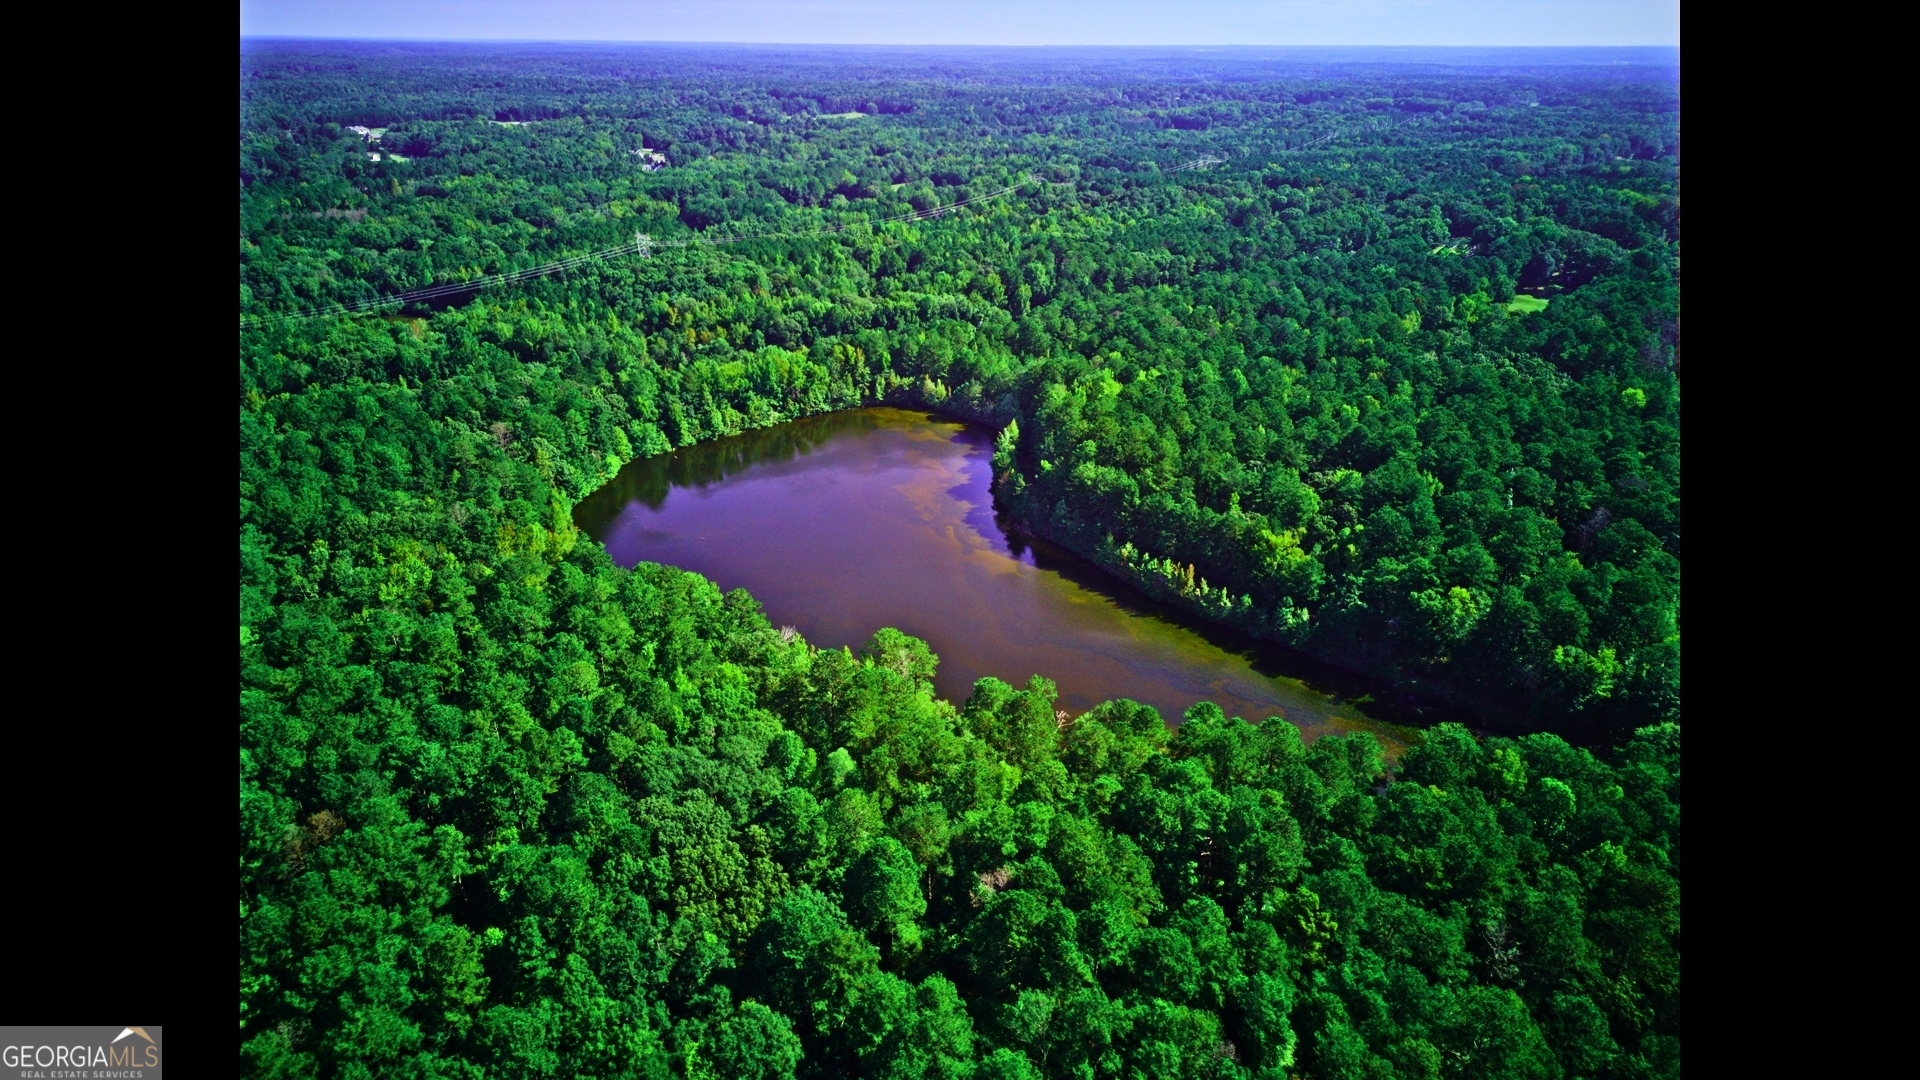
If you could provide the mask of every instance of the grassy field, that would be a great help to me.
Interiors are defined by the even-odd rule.
[[[1507,307],[1507,312],[1515,314],[1529,314],[1544,310],[1549,306],[1547,299],[1517,293]]]

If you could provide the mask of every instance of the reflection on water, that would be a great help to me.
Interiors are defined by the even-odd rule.
[[[704,489],[758,464],[795,459],[811,451],[835,435],[855,431],[870,432],[881,424],[879,413],[892,410],[855,410],[816,416],[746,433],[740,436],[710,441],[670,453],[631,462],[616,478],[585,500],[575,512],[576,523],[592,532],[591,523],[608,510],[615,512],[635,501],[656,512],[662,508],[672,487]]]
[[[1372,729],[1391,751],[1404,745],[1405,731],[1369,718],[1301,660],[1163,607],[1063,550],[1011,534],[996,517],[989,491],[991,433],[929,414],[877,407],[816,417],[631,463],[575,509],[574,520],[625,566],[647,559],[698,571],[726,589],[746,587],[776,625],[793,625],[820,647],[859,646],[879,627],[892,626],[928,641],[940,658],[936,689],[955,703],[965,700],[975,680],[990,675],[1018,685],[1037,672],[1058,683],[1061,707],[1077,714],[1109,698],[1126,697],[1153,705],[1172,721],[1197,700],[1250,719],[1283,715],[1311,737],[1334,730]]]

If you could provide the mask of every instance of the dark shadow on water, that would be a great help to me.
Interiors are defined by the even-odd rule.
[[[961,463],[967,479],[945,493],[967,508],[962,520],[979,535],[997,543],[1003,553],[1032,566],[1033,560],[1018,537],[1002,524],[1002,515],[990,493],[992,475],[993,433],[968,423],[949,441],[966,448]]]
[[[1098,565],[1056,544],[1021,533],[991,496],[993,432],[968,423],[949,441],[965,447],[966,481],[946,492],[968,508],[963,520],[979,534],[997,543],[1008,556],[1056,575],[1093,594],[1099,595],[1132,616],[1156,620],[1190,632],[1225,652],[1244,658],[1258,675],[1297,680],[1335,705],[1352,704],[1373,719],[1420,729],[1449,719],[1468,723],[1471,718],[1448,706],[1394,689],[1374,679],[1348,671],[1294,650],[1210,621],[1150,597]]]
[[[1297,680],[1333,704],[1351,704],[1373,720],[1421,729],[1443,721],[1476,723],[1467,715],[1440,703],[1393,690],[1377,680],[1348,671],[1294,650],[1210,621],[1150,597],[1094,563],[1049,541],[1025,535],[1010,526],[1007,514],[996,508],[992,514],[993,527],[1015,556],[1103,598],[1134,617],[1156,620],[1190,632],[1225,652],[1242,657],[1259,676]]]
[[[673,488],[702,489],[761,464],[797,459],[820,447],[835,436],[850,431],[870,431],[879,425],[870,410],[852,410],[805,418],[675,450],[668,453],[630,461],[617,476],[576,505],[572,515],[575,525],[597,540],[604,541],[608,529],[629,504],[638,503],[657,511],[665,504]]]

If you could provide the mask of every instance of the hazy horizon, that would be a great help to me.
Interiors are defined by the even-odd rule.
[[[241,34],[240,41],[337,42],[456,45],[527,45],[724,47],[743,48],[969,51],[1006,51],[1171,52],[1195,53],[1283,51],[1310,52],[1386,52],[1415,53],[1427,51],[1456,53],[1512,51],[1539,52],[1634,52],[1679,54],[1679,45],[1497,45],[1291,44],[1184,44],[1171,45],[1051,44],[983,44],[927,42],[800,42],[729,40],[525,37],[471,38],[420,36],[364,36],[333,34],[267,34]]]
[[[641,4],[616,0],[570,0],[531,6],[509,0],[250,0],[241,5],[240,37],[377,41],[977,48],[1679,48],[1679,4],[1674,0],[1256,0],[1249,2],[1180,2],[1176,0],[976,0],[959,15],[952,6],[917,0],[663,0]]]

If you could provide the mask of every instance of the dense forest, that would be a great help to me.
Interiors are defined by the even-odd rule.
[[[1637,1077],[1679,1074],[1678,99],[1672,54],[1506,54],[1422,64],[1299,55],[244,43],[240,59],[240,1068],[254,1076]],[[1168,601],[1480,716],[1496,736],[1444,724],[1394,763],[1365,734],[1303,743],[1292,725],[1195,706],[1178,727],[1126,700],[1063,716],[1047,681],[979,683],[964,703],[936,699],[928,647],[882,627],[862,651],[824,650],[769,624],[750,597],[665,566],[621,570],[571,524],[570,508],[632,458],[797,417],[881,401],[915,403],[998,426],[997,494],[1014,518]],[[376,297],[534,267],[635,239],[682,245],[408,305]]]

